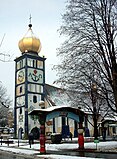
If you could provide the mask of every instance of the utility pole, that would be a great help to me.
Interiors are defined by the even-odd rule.
[[[3,36],[3,37],[0,43],[0,47],[1,47],[5,36],[5,32]]]
[[[2,101],[1,100],[1,95],[0,97],[0,101],[1,105],[7,108],[9,108],[9,105],[6,105],[8,104]],[[0,55],[3,55],[4,57],[4,59],[2,61],[0,58],[0,62],[1,61],[5,62],[5,56],[11,57],[10,56],[9,54],[5,54],[0,52]],[[0,48],[1,48],[3,41],[5,37],[5,32],[0,43]],[[0,82],[1,82],[1,81],[0,80]]]
[[[7,54],[0,52],[0,55],[4,56],[3,61],[1,58],[0,61],[6,62],[5,59],[6,56],[9,57],[11,56],[8,54]],[[0,49],[2,45],[5,37],[5,32],[0,43]]]

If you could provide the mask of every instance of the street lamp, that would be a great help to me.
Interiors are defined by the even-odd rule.
[[[92,105],[93,105],[93,114],[94,128],[94,138],[95,140],[98,139],[98,135],[97,122],[97,111],[96,107],[97,97],[97,87],[96,83],[93,83],[91,89]]]

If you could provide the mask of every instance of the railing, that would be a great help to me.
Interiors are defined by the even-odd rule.
[[[3,142],[4,143],[8,144],[9,147],[9,144],[13,143],[13,140],[11,140],[11,135],[9,134],[0,134],[0,138],[1,146]]]

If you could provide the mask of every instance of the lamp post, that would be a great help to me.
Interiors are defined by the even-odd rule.
[[[93,110],[93,114],[94,128],[94,138],[95,140],[98,139],[98,135],[97,122],[97,111],[96,107],[97,97],[97,87],[96,83],[94,83],[92,84],[91,93],[92,100]]]

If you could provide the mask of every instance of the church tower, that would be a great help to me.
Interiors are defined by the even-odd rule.
[[[33,32],[32,29],[32,24],[29,24],[29,27],[27,32],[23,38],[19,41],[19,48],[21,52],[21,56],[15,59],[15,97],[14,116],[14,127],[15,135],[19,135],[20,132],[20,134],[23,132],[28,135],[28,134],[32,127],[31,120],[29,116],[28,115],[28,110],[31,110],[35,108],[39,108],[40,107],[39,104],[40,101],[44,100],[44,95],[45,75],[45,58],[38,55],[41,49],[41,44],[40,40],[36,37],[35,37]]]

